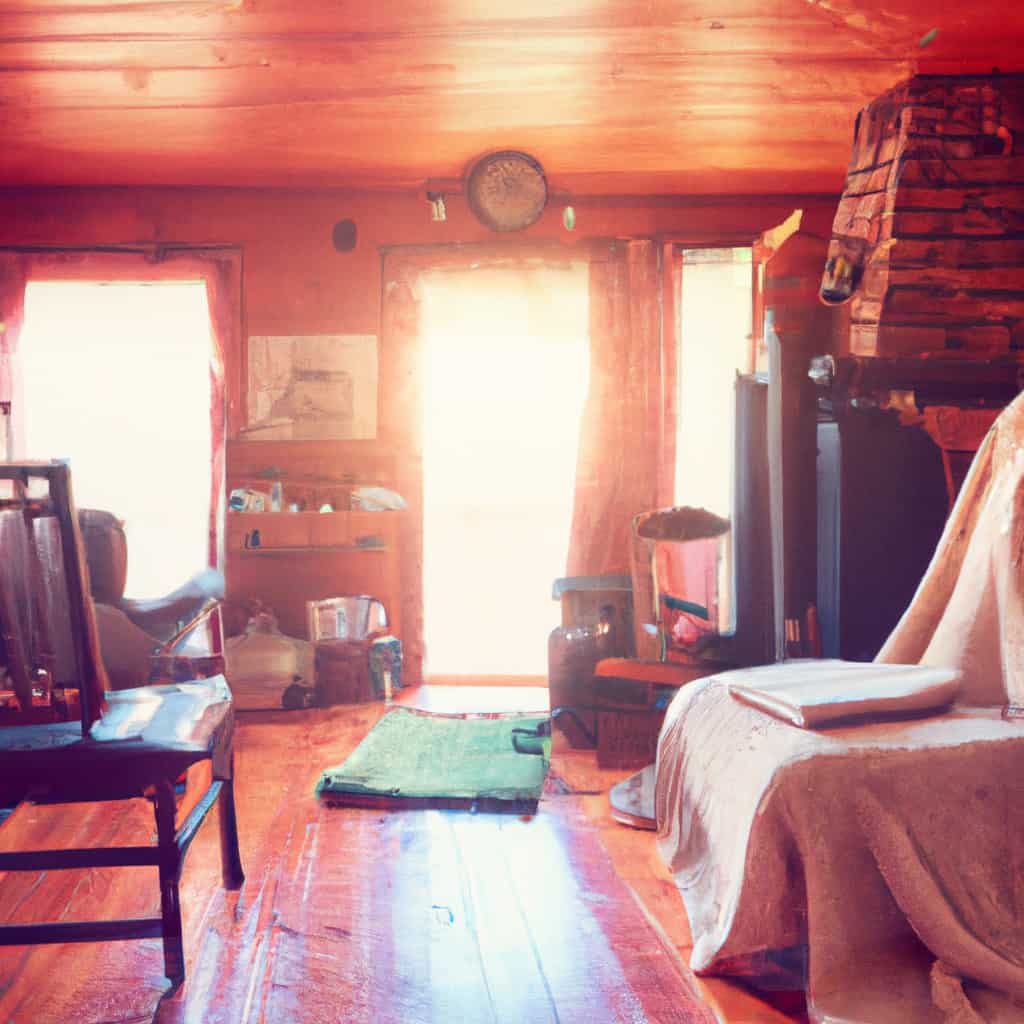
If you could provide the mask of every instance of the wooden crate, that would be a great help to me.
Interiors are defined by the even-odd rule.
[[[638,710],[617,708],[597,711],[597,762],[599,767],[605,769],[639,769],[655,762],[658,737],[666,713],[665,709]]]

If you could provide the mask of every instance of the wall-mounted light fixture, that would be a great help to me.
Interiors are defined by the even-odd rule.
[[[426,194],[427,200],[431,207],[431,219],[435,222],[442,222],[446,220],[446,209],[444,195],[439,192],[428,191]]]

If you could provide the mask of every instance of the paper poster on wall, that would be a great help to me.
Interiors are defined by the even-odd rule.
[[[313,336],[251,336],[248,345],[248,423],[245,433],[250,440],[331,440],[372,439],[376,437],[378,364],[377,339],[372,335],[317,335]]]

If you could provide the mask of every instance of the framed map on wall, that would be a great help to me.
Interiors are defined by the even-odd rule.
[[[373,335],[313,335],[309,336],[252,336],[248,339],[247,440],[331,440],[372,439],[376,438],[378,366],[377,338]]]

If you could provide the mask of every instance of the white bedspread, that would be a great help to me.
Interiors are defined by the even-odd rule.
[[[683,687],[670,706],[659,744],[656,793],[659,847],[683,895],[694,939],[691,965],[699,972],[755,971],[778,954],[807,950],[808,992],[814,1018],[819,1021],[915,1024],[1024,1021],[1024,721],[1005,721],[996,708],[955,708],[940,716],[816,731],[802,730],[733,699],[717,676]]]

